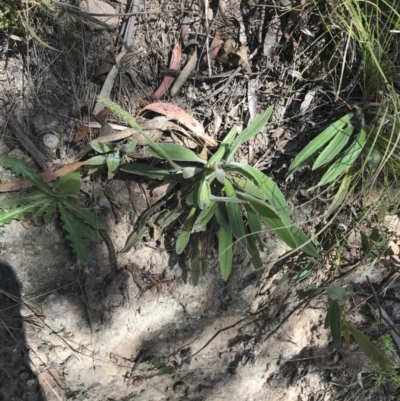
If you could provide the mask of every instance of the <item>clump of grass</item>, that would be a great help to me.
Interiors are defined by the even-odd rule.
[[[3,0],[0,4],[0,29],[5,30],[20,30],[22,27],[19,12],[21,9],[21,0]]]
[[[380,367],[378,363],[373,360],[370,361],[370,367],[372,374],[372,378],[376,386],[381,386],[389,383],[396,389],[400,388],[400,360],[396,354],[396,350],[391,336],[389,333],[382,336],[379,341],[379,347],[383,352],[388,362],[386,371],[383,371]]]

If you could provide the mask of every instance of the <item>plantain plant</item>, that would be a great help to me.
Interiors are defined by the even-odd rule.
[[[10,196],[0,201],[0,226],[10,223],[13,220],[19,220],[27,216],[34,218],[43,217],[45,222],[48,222],[54,214],[58,212],[63,222],[63,228],[66,232],[72,248],[81,262],[86,262],[88,258],[88,250],[84,240],[95,241],[97,236],[95,230],[104,229],[104,223],[95,213],[88,210],[79,205],[73,200],[73,196],[79,192],[81,187],[81,180],[78,172],[71,172],[60,178],[51,187],[45,183],[40,176],[36,174],[35,170],[27,166],[22,160],[4,155],[0,155],[0,163],[6,168],[10,169],[14,174],[21,175],[30,182],[40,191],[23,193]]]
[[[263,247],[266,246],[260,235],[262,231],[261,221],[271,228],[274,233],[293,249],[300,249],[312,256],[317,257],[318,252],[314,244],[290,219],[288,206],[284,196],[276,184],[262,172],[244,163],[237,163],[232,160],[239,147],[260,131],[270,118],[273,108],[269,108],[238,136],[234,126],[221,143],[216,153],[207,160],[202,159],[192,151],[178,144],[162,143],[155,144],[140,128],[133,117],[109,100],[102,99],[103,103],[119,116],[123,118],[150,142],[144,151],[160,161],[156,168],[147,164],[135,163],[121,167],[122,171],[165,181],[180,182],[179,199],[176,209],[167,209],[157,217],[156,222],[162,224],[171,223],[180,217],[183,224],[182,230],[177,239],[175,249],[178,255],[189,249],[192,283],[197,284],[200,274],[205,272],[205,251],[213,242],[215,233],[218,238],[219,262],[223,279],[227,280],[231,272],[235,240],[241,245],[256,268],[262,268],[262,262],[256,243]],[[146,230],[145,224],[156,209],[157,204],[143,215],[137,231],[131,235],[123,251],[127,251],[139,240]]]

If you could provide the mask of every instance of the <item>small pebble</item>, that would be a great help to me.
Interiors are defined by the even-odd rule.
[[[59,139],[56,135],[50,134],[45,134],[43,137],[43,144],[48,148],[53,151],[55,151],[57,148],[59,143]]]

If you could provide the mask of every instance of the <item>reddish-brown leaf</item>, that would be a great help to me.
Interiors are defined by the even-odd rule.
[[[161,98],[167,91],[177,76],[166,73],[164,77],[163,81],[157,90],[153,94],[151,97],[152,100],[157,100]],[[170,62],[169,69],[179,70],[180,66],[181,56],[181,51],[180,38],[178,38],[176,42],[175,46],[173,50]]]

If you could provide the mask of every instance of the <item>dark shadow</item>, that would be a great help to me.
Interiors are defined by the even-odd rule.
[[[46,401],[36,376],[30,366],[28,348],[26,343],[22,317],[20,312],[21,296],[21,285],[16,276],[12,267],[4,261],[0,260],[0,401],[18,400],[25,401]]]

